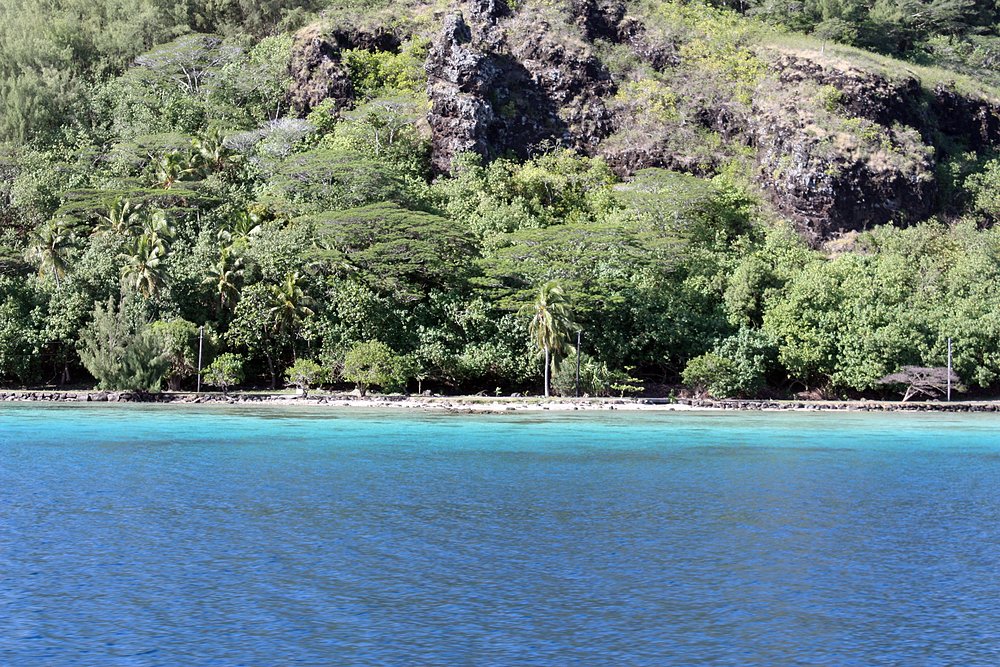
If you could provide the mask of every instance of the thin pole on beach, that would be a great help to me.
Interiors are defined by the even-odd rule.
[[[197,391],[200,394],[201,389],[202,371],[203,336],[204,332],[204,326],[199,326],[199,341],[198,364]]]
[[[949,336],[948,341],[947,388],[947,401],[951,401],[952,381],[952,340]]]
[[[577,334],[576,353],[576,397],[580,398],[580,358],[581,342],[582,330],[578,330]]]

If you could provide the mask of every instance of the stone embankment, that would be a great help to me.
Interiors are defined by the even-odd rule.
[[[739,410],[743,411],[758,410],[842,411],[865,412],[1000,412],[1000,402],[909,402],[885,401],[788,401],[742,400],[686,399],[676,399],[677,403],[695,409]],[[648,403],[660,403],[659,399],[639,399]]]
[[[576,410],[668,410],[786,411],[908,412],[989,413],[1000,412],[1000,401],[952,402],[832,401],[746,400],[623,398],[552,399],[508,397],[461,396],[457,397],[435,396],[376,395],[363,397],[352,394],[314,393],[307,397],[286,393],[234,393],[227,396],[216,393],[146,393],[142,392],[10,390],[0,392],[0,402],[113,403],[207,404],[226,405],[279,405],[332,406],[366,408],[388,407],[484,413],[500,413],[527,410],[571,411]]]

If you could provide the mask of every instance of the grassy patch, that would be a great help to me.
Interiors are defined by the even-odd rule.
[[[1000,90],[976,79],[944,68],[914,64],[853,47],[820,40],[811,36],[773,31],[762,35],[760,47],[809,59],[821,65],[839,69],[858,69],[882,75],[895,80],[911,77],[917,79],[924,88],[931,89],[939,85],[953,88],[963,95],[978,97],[1000,103]]]

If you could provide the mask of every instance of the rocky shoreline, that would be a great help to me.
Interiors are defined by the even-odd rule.
[[[0,392],[0,402],[115,403],[240,405],[327,406],[339,407],[416,409],[479,413],[507,413],[516,411],[637,410],[683,411],[689,410],[744,411],[811,411],[993,413],[1000,412],[1000,401],[928,402],[749,400],[618,398],[554,398],[550,399],[521,397],[376,395],[363,397],[352,394],[315,393],[307,397],[286,393],[234,393],[227,396],[215,393],[76,391],[10,390]]]

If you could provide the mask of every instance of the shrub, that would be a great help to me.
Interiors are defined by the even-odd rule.
[[[178,391],[183,380],[194,374],[196,370],[199,329],[195,324],[180,318],[176,318],[168,321],[161,320],[153,323],[150,328],[151,332],[159,342],[161,349],[167,360],[168,366],[165,376],[170,391]]]
[[[117,308],[110,298],[106,304],[97,304],[93,320],[82,332],[80,341],[79,354],[84,366],[96,378],[101,389],[158,391],[162,380],[169,366],[169,360],[162,350],[161,342],[129,304],[125,301]]]
[[[580,395],[587,394],[593,396],[603,396],[608,394],[610,375],[606,365],[597,361],[585,353],[580,354]],[[575,350],[559,363],[552,378],[552,386],[556,394],[563,396],[574,396],[576,391],[577,356]]]
[[[755,395],[766,383],[767,374],[775,364],[776,350],[770,338],[763,332],[753,329],[741,329],[737,334],[726,339],[717,345],[713,351],[691,359],[683,371],[682,379],[685,384],[699,392],[706,392],[714,397],[724,398]]]
[[[328,376],[327,371],[321,365],[314,361],[309,359],[299,359],[291,366],[286,370],[285,378],[288,385],[297,387],[301,389],[303,396],[307,396],[310,388],[325,381]]]
[[[415,373],[415,367],[410,357],[398,354],[386,344],[376,340],[354,344],[345,356],[340,376],[346,380],[355,384],[363,397],[369,388],[375,386],[391,391],[404,388],[406,383]]]
[[[241,356],[231,353],[224,353],[216,358],[205,371],[203,378],[207,385],[219,387],[226,396],[229,388],[243,381],[243,360]]]
[[[723,398],[734,395],[735,377],[736,373],[733,362],[713,352],[710,352],[689,360],[682,374],[682,379],[685,384],[699,393],[707,393],[712,396]]]

